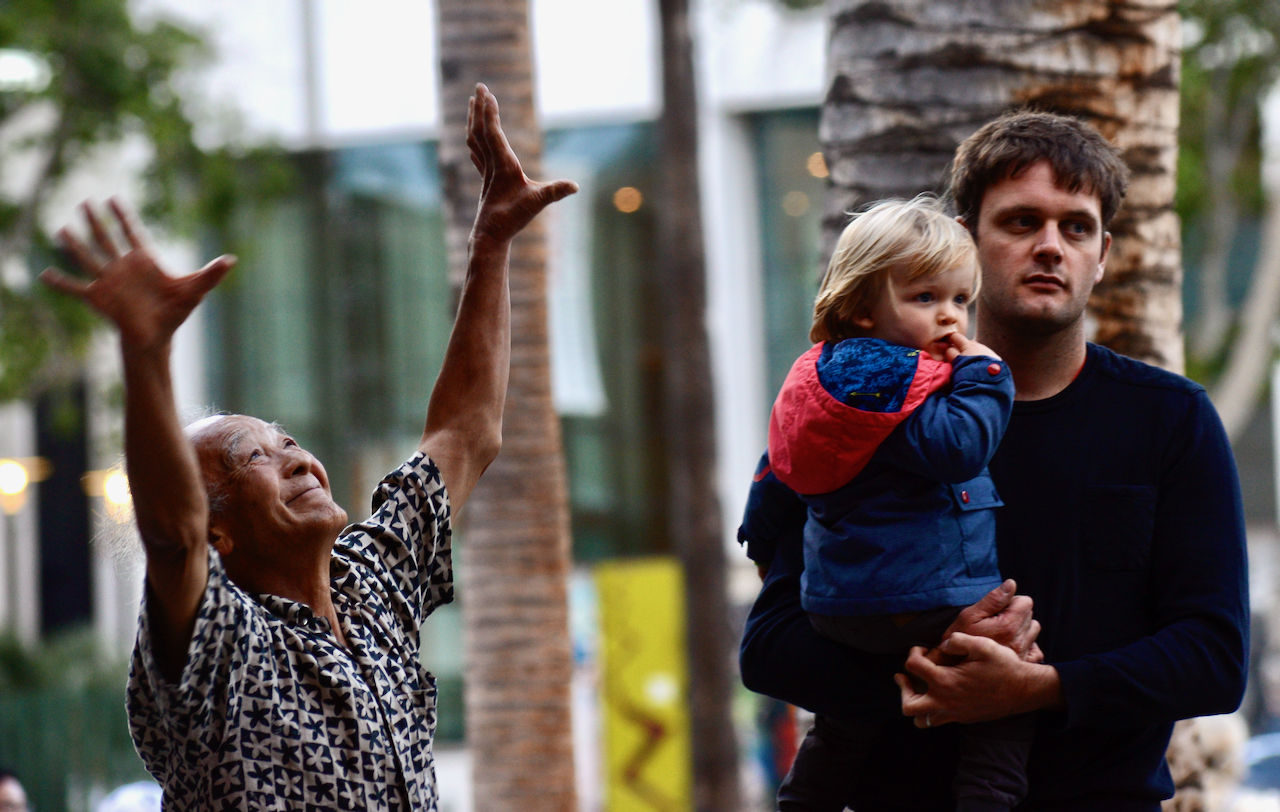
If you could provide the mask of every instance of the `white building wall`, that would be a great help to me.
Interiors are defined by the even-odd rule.
[[[39,631],[39,596],[38,511],[39,484],[28,484],[25,499],[20,509],[12,515],[0,511],[0,633],[13,633],[21,642],[34,643]],[[13,402],[0,405],[0,457],[21,459],[35,457],[35,410],[27,403]]]

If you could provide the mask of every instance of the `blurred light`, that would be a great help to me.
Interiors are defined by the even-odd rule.
[[[799,217],[808,211],[810,204],[809,196],[799,191],[790,191],[784,198],[782,202],[782,207],[785,213],[792,217]]]
[[[830,174],[822,151],[811,153],[806,162],[806,168],[811,175],[816,178],[826,178]]]
[[[118,469],[112,469],[106,475],[103,481],[103,496],[107,502],[118,507],[127,506],[131,501],[131,494],[127,478],[123,472]]]
[[[620,212],[627,213],[633,213],[639,209],[643,201],[643,197],[640,191],[634,187],[627,186],[620,188],[614,193],[613,202],[615,206]]]
[[[11,496],[21,494],[27,487],[30,480],[25,466],[13,460],[2,460],[0,464],[0,494]]]
[[[645,695],[653,705],[660,707],[671,705],[679,696],[679,685],[675,678],[667,673],[654,673],[646,680],[644,688]]]
[[[38,92],[46,88],[52,77],[52,72],[47,61],[43,57],[28,51],[13,49],[0,49],[0,92],[24,91],[29,92]]]
[[[27,489],[30,479],[26,466],[17,461],[10,459],[0,460],[0,510],[11,516],[15,515],[21,511],[26,501]]]
[[[115,521],[131,520],[132,498],[127,477],[121,466],[118,465],[108,469],[88,471],[81,478],[83,490],[88,496],[103,499],[107,517]]]

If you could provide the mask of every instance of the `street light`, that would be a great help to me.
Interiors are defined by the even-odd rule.
[[[118,465],[107,469],[88,471],[82,478],[82,485],[87,496],[103,498],[108,518],[116,522],[122,522],[131,519],[132,500],[128,479],[122,467]]]
[[[25,504],[27,489],[31,479],[26,466],[16,460],[10,459],[0,459],[0,509],[10,516],[17,514]]]
[[[6,585],[8,620],[11,629],[17,630],[18,606],[17,592],[19,579],[17,571],[18,553],[18,523],[17,514],[24,508],[30,483],[44,480],[52,470],[47,460],[37,457],[18,459],[0,459],[0,507],[6,515],[5,528],[5,569],[8,575]]]

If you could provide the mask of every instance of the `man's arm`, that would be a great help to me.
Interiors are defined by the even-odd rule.
[[[456,319],[439,376],[432,391],[420,449],[434,460],[448,489],[452,510],[459,510],[469,496],[475,484],[500,449],[502,421],[509,371],[510,343],[510,306],[507,265],[511,241],[544,207],[578,190],[576,185],[565,180],[541,184],[528,179],[501,129],[496,100],[484,85],[479,85],[469,104],[467,141],[473,163],[484,178],[479,207],[469,240],[468,266]]]
[[[161,666],[169,679],[179,678],[187,645],[207,580],[207,496],[193,448],[184,435],[175,408],[170,371],[171,336],[207,294],[235,264],[234,257],[221,256],[193,274],[175,279],[162,271],[129,216],[114,199],[109,205],[130,247],[122,254],[88,203],[83,207],[99,257],[64,228],[58,235],[73,264],[90,278],[87,282],[48,268],[41,277],[46,284],[82,300],[114,322],[120,333],[125,389],[125,441],[126,465],[137,523],[146,553],[148,580],[155,604],[152,614]]]
[[[928,685],[928,694],[919,694],[901,680],[903,710],[923,727],[926,713],[933,724],[978,721],[1041,708],[1064,708],[1068,726],[1131,727],[1170,722],[1177,719],[1229,712],[1238,707],[1244,688],[1248,651],[1248,596],[1244,530],[1238,482],[1229,444],[1206,395],[1196,394],[1181,425],[1175,429],[1157,500],[1149,581],[1153,633],[1115,650],[1033,668],[960,638],[955,654],[972,653],[973,658],[952,669],[922,661],[914,652],[906,667]]]

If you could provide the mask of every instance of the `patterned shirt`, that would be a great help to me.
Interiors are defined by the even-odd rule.
[[[332,599],[349,648],[338,646],[327,621],[302,604],[272,595],[251,596],[229,581],[218,554],[210,548],[208,581],[179,684],[166,682],[155,659],[145,596],[129,680],[127,705],[133,741],[148,770],[163,787],[166,810],[435,810],[438,803],[431,749],[436,719],[436,681],[419,663],[419,628],[426,615],[453,598],[450,516],[446,492],[436,465],[420,453],[386,477],[374,492],[372,517],[347,528],[336,544],[331,561]]]

